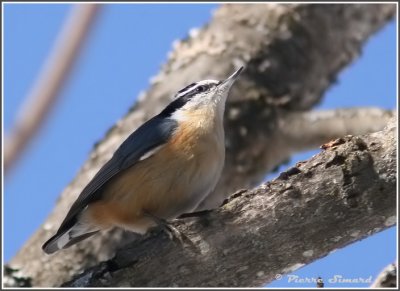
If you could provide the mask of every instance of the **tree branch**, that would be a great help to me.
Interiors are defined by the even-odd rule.
[[[374,282],[371,286],[371,288],[396,288],[397,286],[397,267],[395,263],[388,265],[378,276]]]
[[[56,101],[60,91],[72,68],[78,56],[80,50],[97,14],[99,6],[98,4],[80,4],[74,7],[61,32],[52,53],[46,63],[42,72],[35,85],[27,97],[25,102],[19,112],[18,117],[5,142],[4,163],[5,174],[7,174],[10,168],[19,157],[25,148],[44,122]]]
[[[173,93],[186,84],[206,78],[224,78],[231,72],[234,66],[244,64],[247,68],[233,89],[227,105],[225,122],[227,155],[223,175],[213,195],[202,208],[216,207],[227,195],[243,187],[248,188],[260,183],[268,170],[289,158],[292,152],[275,141],[280,130],[277,125],[289,112],[304,111],[310,109],[321,100],[323,93],[333,81],[338,72],[358,56],[362,45],[369,37],[396,14],[396,5],[386,4],[367,5],[261,4],[242,5],[226,4],[217,9],[211,22],[182,42],[178,42],[167,63],[153,80],[152,85],[121,121],[117,123],[95,147],[90,157],[77,176],[62,194],[54,210],[43,225],[28,241],[10,263],[13,268],[20,269],[23,275],[31,278],[34,286],[57,286],[70,279],[72,275],[111,257],[115,254],[115,250],[132,238],[130,234],[117,230],[100,235],[52,256],[46,256],[40,248],[45,239],[55,232],[66,212],[82,189],[109,158],[121,142],[144,121],[161,110],[171,99]]]
[[[278,124],[281,142],[283,146],[289,147],[288,152],[298,152],[314,148],[330,140],[350,134],[355,135],[359,135],[382,130],[391,118],[395,115],[394,111],[368,107],[366,108],[353,108],[325,110],[289,113]]]
[[[131,244],[118,251],[114,258],[88,270],[62,286],[73,287],[234,287],[260,286],[275,279],[275,275],[288,273],[351,243],[394,225],[396,221],[396,124],[394,120],[384,131],[362,136],[347,136],[324,145],[325,150],[308,161],[300,164],[281,174],[279,178],[251,190],[239,192],[228,199],[222,207],[203,216],[175,221],[174,225],[194,243],[194,248],[170,242],[165,234],[159,232]]]

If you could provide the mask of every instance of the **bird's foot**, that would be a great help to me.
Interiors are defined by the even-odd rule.
[[[195,249],[197,248],[191,239],[187,237],[184,233],[181,232],[175,227],[170,223],[164,219],[158,217],[147,212],[144,214],[150,217],[155,221],[157,225],[161,227],[162,229],[167,235],[170,240],[178,243],[183,246],[186,244]]]

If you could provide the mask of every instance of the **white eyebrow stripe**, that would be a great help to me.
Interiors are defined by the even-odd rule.
[[[197,85],[192,86],[184,91],[181,92],[176,95],[177,98],[181,97],[189,93],[190,92],[195,90],[199,85],[200,84],[195,84]]]
[[[182,89],[177,92],[178,93],[183,93],[181,92],[186,91],[195,86],[196,86],[197,82],[193,82],[195,83],[192,83],[188,85]]]
[[[195,90],[200,86],[205,85],[209,85],[212,83],[216,84],[215,85],[219,83],[219,81],[213,80],[205,80],[195,83],[190,84],[192,85],[188,85],[186,90],[184,90],[185,88],[180,91],[176,94],[176,98],[182,97],[183,96]],[[185,91],[182,91],[183,90]]]

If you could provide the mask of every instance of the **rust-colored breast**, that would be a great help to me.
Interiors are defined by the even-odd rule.
[[[206,185],[218,174],[220,162],[224,157],[223,147],[217,141],[216,134],[208,134],[210,123],[206,123],[201,116],[197,119],[193,118],[188,122],[182,122],[167,144],[152,156],[138,163],[121,173],[110,181],[104,190],[104,199],[89,206],[87,217],[97,224],[106,226],[115,225],[135,230],[145,228],[151,224],[148,218],[143,217],[143,210],[147,211],[161,218],[169,219],[189,210],[197,205],[199,199],[198,195],[202,195],[207,189]]]

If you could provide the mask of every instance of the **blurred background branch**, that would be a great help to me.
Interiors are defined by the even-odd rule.
[[[60,33],[57,41],[39,77],[31,90],[27,96],[25,102],[19,111],[14,124],[5,140],[4,159],[4,170],[7,175],[11,167],[16,162],[42,125],[46,119],[60,94],[64,84],[70,73],[93,23],[98,13],[100,4],[76,4],[73,8]]]

